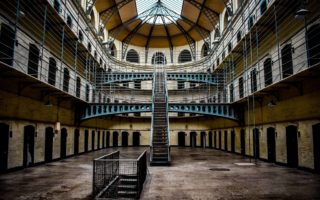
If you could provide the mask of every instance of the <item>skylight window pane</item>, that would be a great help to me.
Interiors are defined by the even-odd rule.
[[[165,23],[172,23],[171,19],[172,20],[175,21],[178,19],[176,15],[180,16],[182,8],[183,0],[161,0],[161,4],[160,9],[155,8],[160,4],[158,4],[158,0],[136,0],[137,9],[138,15],[140,15],[141,19],[145,18],[145,14],[147,16],[151,14],[151,16],[157,17],[155,24],[163,24],[163,21],[160,16],[164,16],[164,19]],[[147,23],[152,23],[154,19],[155,18],[150,18],[152,19],[147,20]],[[167,10],[167,9],[170,11],[164,11],[164,9]],[[175,16],[170,16],[173,15]]]

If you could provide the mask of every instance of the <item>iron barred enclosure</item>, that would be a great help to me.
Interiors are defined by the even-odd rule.
[[[97,199],[114,199],[121,198],[134,199],[138,199],[143,188],[143,185],[146,178],[147,172],[147,167],[146,150],[136,159],[121,159],[119,150],[96,159],[93,162],[93,196]]]

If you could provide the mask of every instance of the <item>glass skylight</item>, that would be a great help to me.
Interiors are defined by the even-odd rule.
[[[182,8],[183,0],[136,0],[136,1],[138,16],[147,23],[154,24],[152,23],[159,24],[168,24],[172,23],[178,19],[180,17]]]

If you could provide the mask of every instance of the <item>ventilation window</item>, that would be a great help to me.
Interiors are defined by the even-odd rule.
[[[72,22],[72,19],[70,15],[68,15],[67,18],[67,24],[71,29],[73,24]]]
[[[165,65],[167,62],[165,55],[161,52],[156,52],[152,57],[152,64],[163,65]]]
[[[240,42],[242,38],[242,34],[240,30],[237,34],[237,42]]]
[[[186,50],[183,50],[179,55],[178,59],[178,63],[183,63],[192,61],[191,55],[190,51]]]
[[[82,31],[79,31],[79,36],[78,36],[80,41],[82,42],[83,40],[83,35]]]

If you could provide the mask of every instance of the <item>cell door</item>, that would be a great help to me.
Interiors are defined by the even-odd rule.
[[[87,130],[85,130],[85,134],[84,145],[84,151],[87,152],[88,152],[89,138],[89,131]]]
[[[268,155],[268,161],[271,162],[275,162],[276,155],[276,151],[275,136],[275,129],[273,127],[269,127],[267,130],[267,139]]]
[[[255,159],[259,158],[260,156],[260,151],[259,136],[259,130],[258,128],[254,128],[253,131],[253,155]]]
[[[128,147],[128,132],[122,132],[122,147]]]
[[[231,152],[234,153],[235,151],[235,132],[233,131],[231,131]]]
[[[298,150],[297,133],[297,127],[295,126],[289,126],[287,127],[286,128],[286,134],[287,152],[287,162],[288,166],[293,167],[297,167],[298,165]]]
[[[75,129],[74,136],[74,155],[77,155],[79,152],[79,141],[80,133],[79,129]]]
[[[218,149],[222,149],[222,136],[221,131],[219,131],[218,136],[218,142],[219,146]]]
[[[99,130],[97,133],[97,149],[100,149],[100,141],[101,135]]]
[[[24,147],[23,162],[23,166],[25,167],[32,166],[34,163],[34,142],[35,130],[34,126],[29,125],[24,127]]]
[[[217,149],[217,134],[215,130],[214,133],[214,148]]]
[[[6,171],[8,166],[8,152],[9,134],[9,125],[2,123],[0,123],[0,173]]]
[[[92,138],[91,143],[91,150],[94,151],[95,149],[95,131],[92,131],[92,135],[91,135],[92,137],[91,140]]]
[[[132,135],[133,139],[133,146],[140,146],[140,132],[133,132],[133,137]]]
[[[196,146],[196,133],[195,132],[191,132],[190,135],[190,146],[193,148],[197,147]]]
[[[53,130],[54,131],[52,127],[47,127],[45,130],[45,162],[49,162],[52,161],[53,149],[53,140],[54,134]]]
[[[113,147],[118,147],[118,132],[113,132]]]
[[[62,129],[61,130],[61,134],[60,149],[60,158],[66,158],[67,146],[67,130],[68,129],[64,128]]]
[[[2,62],[8,65],[12,66],[13,62],[14,50],[14,42],[15,36],[14,31],[11,27],[7,25],[2,23],[1,25],[0,40],[0,62]]]
[[[102,134],[102,148],[105,148],[105,131],[103,131]]]
[[[178,135],[178,146],[183,147],[185,146],[185,132],[179,132]]]
[[[210,130],[209,135],[209,144],[208,144],[210,149],[211,148],[213,147],[212,136],[213,138],[212,133]]]
[[[106,137],[106,147],[110,147],[110,133],[108,130]]]
[[[204,148],[206,147],[206,133],[205,132],[201,132],[201,147]]]
[[[320,123],[313,126],[313,139],[314,155],[314,168],[317,173],[320,173]]]
[[[246,153],[246,145],[245,134],[245,130],[243,129],[241,129],[240,134],[241,149],[241,154],[244,156]]]
[[[224,150],[227,151],[228,151],[228,131],[224,131]]]

